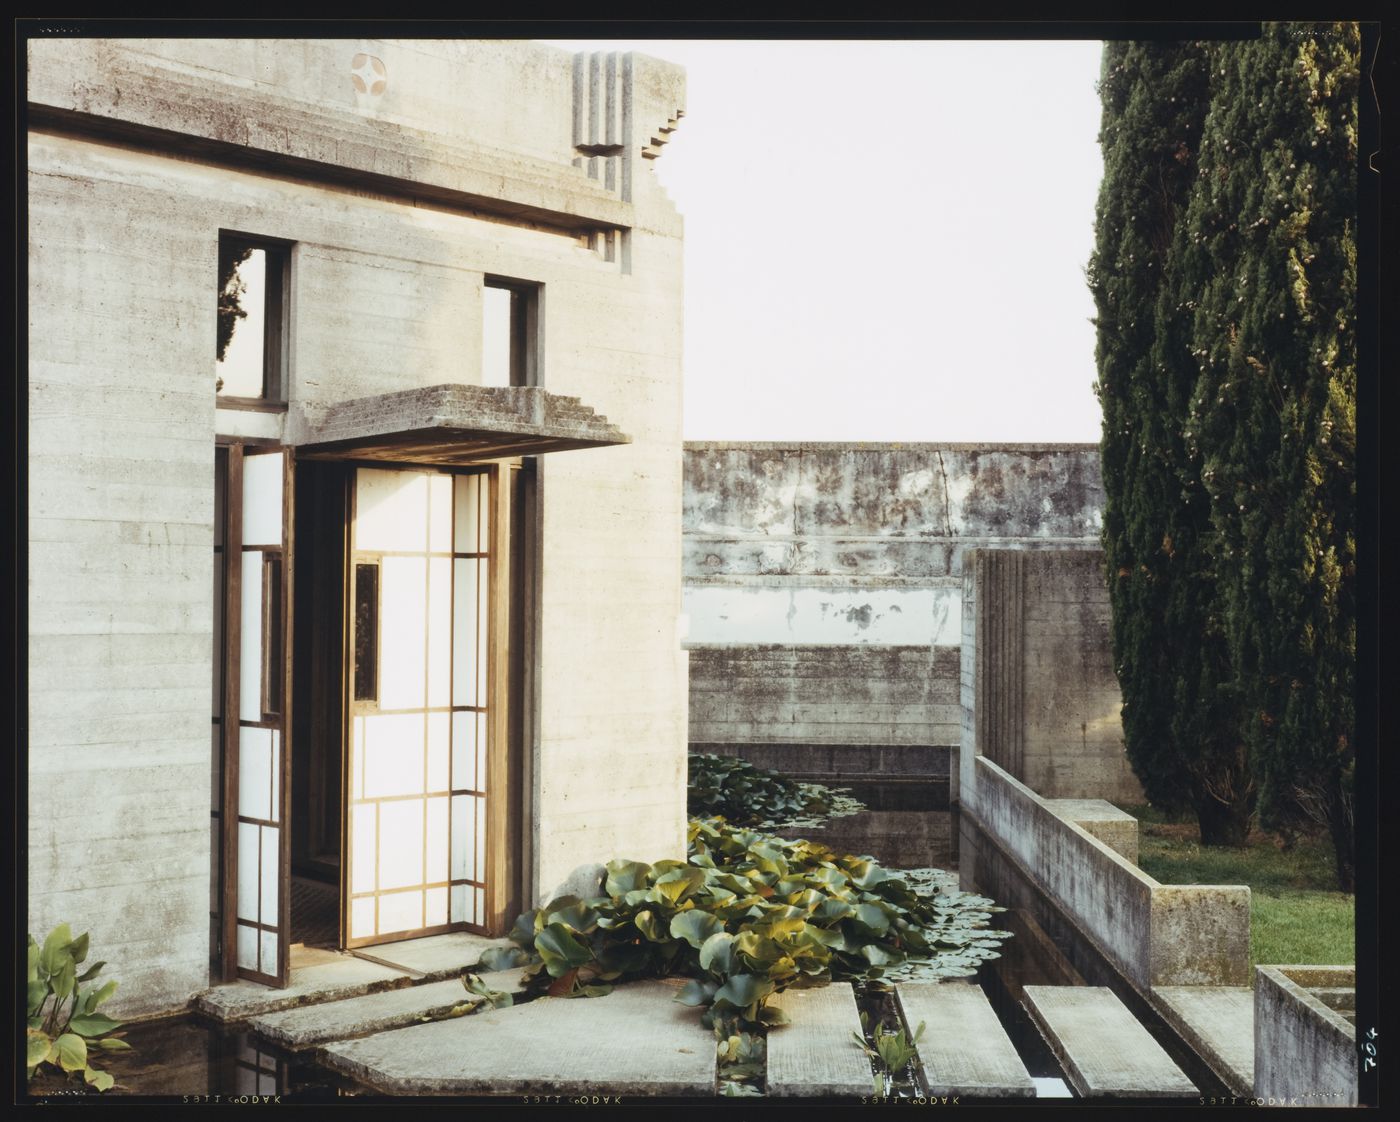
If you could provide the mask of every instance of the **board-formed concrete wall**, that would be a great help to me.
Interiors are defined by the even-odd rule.
[[[60,920],[86,931],[122,987],[115,1008],[128,1014],[177,1006],[209,982],[210,831],[214,474],[215,435],[282,438],[284,415],[217,409],[212,385],[219,230],[291,242],[290,410],[444,382],[481,383],[481,293],[487,274],[542,283],[541,386],[581,397],[633,439],[627,446],[541,458],[538,693],[531,796],[536,894],[583,861],[681,856],[684,848],[686,657],[677,642],[680,595],[681,219],[646,167],[685,103],[682,71],[644,56],[581,56],[527,42],[75,39],[29,42],[29,725],[28,926],[40,936]],[[377,57],[388,70],[382,96],[355,90],[350,69],[357,53]],[[590,155],[590,127],[622,144],[616,155]]]
[[[1128,762],[1121,731],[1121,693],[1112,667],[1109,601],[1102,574],[1103,554],[1097,549],[1031,553],[1022,551],[978,550],[967,553],[964,568],[964,750],[986,755],[1045,798],[1086,798],[1133,803],[1143,802],[1142,789]]]
[[[1308,990],[1315,988],[1355,988],[1355,968],[1347,966],[1257,966],[1254,981],[1254,1094],[1264,1105],[1355,1106],[1358,1100],[1358,1052],[1355,1026]]]
[[[775,756],[770,744],[789,745],[782,757],[800,774],[854,774],[834,759],[833,747],[846,745],[855,761],[860,747],[886,745],[878,775],[928,775],[928,748],[938,748],[941,775],[959,739],[957,697],[962,621],[962,561],[968,549],[994,547],[1033,551],[1083,548],[1098,542],[1103,499],[1096,445],[756,443],[687,442],[685,449],[684,554],[691,692],[690,742],[740,753],[757,763]],[[794,749],[802,743],[815,749],[809,766]]]

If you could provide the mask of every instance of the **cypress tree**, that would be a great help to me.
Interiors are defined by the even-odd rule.
[[[1203,133],[1200,174],[1186,219],[1187,237],[1179,269],[1186,290],[1200,293],[1192,330],[1198,377],[1184,428],[1198,444],[1204,483],[1210,494],[1217,584],[1212,618],[1224,626],[1231,673],[1223,687],[1240,706],[1239,727],[1260,785],[1261,823],[1285,830],[1310,817],[1331,831],[1340,886],[1352,887],[1351,780],[1354,766],[1355,558],[1355,210],[1359,36],[1356,25],[1272,24],[1256,42],[1216,44],[1210,50],[1212,102]]]
[[[1096,216],[1096,246],[1087,273],[1097,304],[1099,394],[1104,416],[1101,456],[1106,498],[1103,535],[1113,619],[1113,652],[1124,700],[1122,719],[1128,756],[1151,802],[1166,809],[1194,809],[1206,844],[1241,843],[1246,833],[1254,795],[1247,755],[1234,715],[1238,701],[1219,686],[1229,673],[1225,630],[1213,608],[1215,595],[1209,506],[1199,478],[1199,455],[1192,432],[1182,425],[1198,372],[1191,359],[1193,311],[1174,270],[1187,236],[1184,219],[1197,174],[1198,152],[1208,101],[1208,52],[1205,44],[1108,43],[1099,90],[1104,105],[1101,134],[1105,168]]]

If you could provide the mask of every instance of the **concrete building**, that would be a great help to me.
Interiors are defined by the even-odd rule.
[[[649,169],[685,106],[682,70],[637,54],[587,54],[517,42],[79,39],[28,43],[29,301],[29,930],[71,922],[123,983],[115,1009],[126,1016],[183,1006],[193,992],[234,976],[284,986],[295,943],[351,948],[447,930],[495,933],[582,862],[683,854],[687,660],[677,641],[681,596],[681,220]]]
[[[685,591],[690,659],[690,737],[692,749],[742,756],[757,764],[816,779],[917,779],[949,785],[956,799],[958,746],[966,737],[959,682],[972,671],[965,561],[975,551],[998,550],[1027,555],[991,615],[998,629],[992,649],[1003,679],[997,761],[1045,797],[1141,801],[1141,790],[1124,752],[1109,641],[1108,602],[1098,550],[1103,502],[1097,445],[756,443],[686,443]]]

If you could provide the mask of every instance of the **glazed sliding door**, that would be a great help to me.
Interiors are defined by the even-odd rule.
[[[359,468],[353,483],[349,578],[348,752],[345,946],[354,947],[419,935],[481,927],[485,922],[486,772],[489,564],[487,549],[491,478],[484,472],[456,476],[437,472]]]
[[[226,825],[226,861],[229,866],[228,889],[233,901],[225,920],[228,938],[225,954],[237,976],[284,987],[289,979],[289,786],[289,758],[286,750],[290,713],[291,572],[288,561],[291,538],[291,457],[288,451],[233,447],[228,454],[229,514],[225,528],[227,627],[224,713],[237,719],[223,721],[226,753],[225,806],[235,809]]]

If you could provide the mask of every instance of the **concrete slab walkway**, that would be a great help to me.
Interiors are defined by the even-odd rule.
[[[1032,1019],[1061,1064],[1072,1087],[1082,1097],[1155,1098],[1195,1098],[1199,1091],[1109,988],[1101,987],[1026,986],[1023,990],[1024,1003]]]
[[[1155,1008],[1205,1062],[1216,1076],[1237,1096],[1253,1095],[1254,1055],[1254,992],[1248,987],[1172,986],[1154,988],[1149,996]]]
[[[984,992],[978,986],[947,983],[900,983],[895,986],[896,1000],[907,1030],[912,1035],[923,1021],[926,1031],[917,1046],[921,1073],[929,1095],[955,1095],[968,1098],[1034,1098],[1037,1090]]]
[[[699,1025],[700,1011],[673,1001],[680,984],[662,980],[622,985],[607,997],[588,999],[540,998],[525,1005],[379,1033],[369,1037],[325,1045],[320,1054],[325,1064],[389,1094],[422,1095],[489,1094],[699,1096],[716,1094],[716,1054],[713,1034]]]
[[[409,973],[431,982],[458,977],[476,964],[483,952],[490,948],[514,946],[508,938],[493,938],[467,933],[451,933],[366,947],[353,952],[358,957]]]
[[[875,1089],[870,1061],[851,1036],[862,1032],[858,1009],[850,983],[835,983],[819,988],[786,990],[770,999],[769,1004],[786,1012],[793,1023],[770,1029],[767,1034],[766,1083],[767,1094],[774,1097],[867,1096]]]
[[[323,959],[315,959],[311,965],[293,966],[290,972],[290,984],[284,989],[244,980],[218,985],[197,995],[194,1004],[198,1010],[225,1022],[237,1022],[256,1016],[318,1002],[333,1001],[412,984],[413,977],[401,970],[366,961],[350,955],[333,954]]]
[[[249,1023],[251,1028],[276,1045],[295,1051],[332,1041],[343,1040],[417,1024],[424,1019],[445,1015],[453,1008],[472,1000],[459,978],[425,983],[253,1017]],[[522,969],[482,975],[482,980],[489,988],[512,993],[519,991]]]

